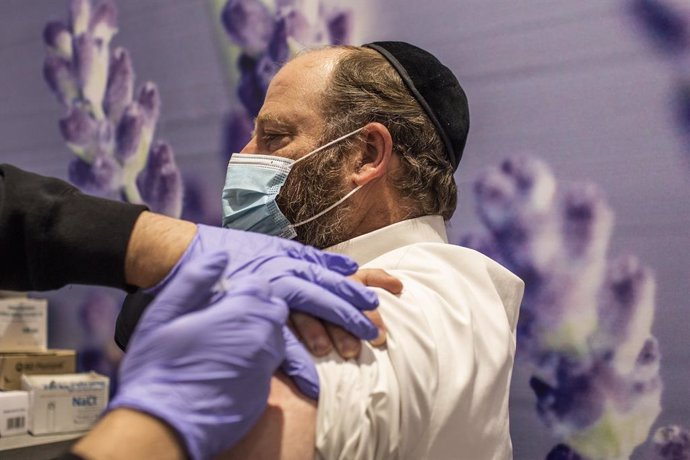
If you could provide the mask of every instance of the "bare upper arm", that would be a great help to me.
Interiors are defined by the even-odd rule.
[[[280,373],[273,377],[267,408],[258,423],[234,447],[218,456],[217,459],[227,460],[240,459],[265,460],[305,460],[312,459],[314,455],[317,409],[316,401],[309,399],[302,395],[289,378]]]

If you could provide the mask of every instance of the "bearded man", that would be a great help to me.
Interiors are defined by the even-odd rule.
[[[448,244],[444,224],[455,211],[457,193],[453,175],[462,156],[469,126],[469,114],[465,94],[453,73],[428,52],[403,42],[378,42],[360,47],[338,46],[304,52],[286,64],[271,81],[250,143],[230,160],[223,196],[224,226],[285,237],[352,257],[363,267],[382,268],[401,280],[404,287],[399,296],[379,290],[380,309],[389,337],[384,348],[364,343],[357,359],[346,359],[332,352],[315,359],[321,388],[316,402],[304,397],[286,379],[276,376],[265,415],[251,433],[226,456],[230,458],[333,459],[512,459],[508,417],[508,392],[515,349],[515,327],[524,284],[499,264],[474,251]],[[308,348],[322,356],[329,346],[319,343],[325,326],[301,314],[291,317]]]

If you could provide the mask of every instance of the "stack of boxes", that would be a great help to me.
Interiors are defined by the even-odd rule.
[[[43,299],[33,299],[21,294],[0,293],[0,437],[29,433],[33,435],[66,433],[86,430],[95,423],[108,401],[109,381],[107,377],[94,373],[75,374],[76,366],[76,354],[74,350],[47,349],[47,301]]]

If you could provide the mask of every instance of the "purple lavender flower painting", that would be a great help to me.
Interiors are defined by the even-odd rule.
[[[121,359],[122,353],[113,340],[113,326],[121,305],[120,296],[114,296],[106,290],[98,289],[89,289],[85,294],[84,298],[79,306],[78,315],[82,333],[81,341],[78,347],[78,371],[94,371],[110,377],[110,394],[115,394],[117,386],[117,370]]]
[[[518,364],[527,367],[532,375],[529,383],[535,395],[538,416],[560,443],[547,455],[547,459],[594,460],[627,459],[636,447],[644,443],[660,411],[662,384],[659,374],[660,354],[657,341],[651,332],[655,308],[655,282],[653,274],[633,255],[624,255],[610,260],[608,253],[614,216],[602,193],[592,184],[560,186],[548,166],[538,159],[522,156],[505,160],[501,165],[488,170],[474,183],[477,209],[486,231],[466,236],[461,244],[480,250],[501,263],[525,280],[526,288],[518,326]]]
[[[687,2],[672,0],[628,0],[629,10],[639,31],[645,36],[653,47],[666,61],[674,75],[672,109],[678,128],[686,143],[690,148],[690,9]]]
[[[655,453],[651,460],[690,460],[690,430],[676,425],[672,425],[658,429],[654,435],[653,440]]]
[[[319,0],[223,0],[224,4],[219,8],[223,27],[234,49],[228,54],[234,61],[230,67],[240,72],[237,87],[237,104],[227,116],[226,131],[222,154],[226,161],[233,152],[238,152],[250,139],[253,126],[252,119],[256,117],[264,99],[269,82],[283,63],[297,52],[307,47],[332,44],[347,44],[352,40],[353,14],[350,10]]]
[[[111,198],[120,198],[130,203],[145,204],[153,211],[176,217],[181,215],[183,194],[181,177],[171,147],[163,142],[154,142],[156,126],[160,110],[160,96],[156,85],[148,81],[136,91],[132,62],[126,49],[119,47],[111,51],[110,43],[117,30],[117,10],[111,2],[105,1],[94,7],[89,0],[70,0],[69,5],[69,17],[67,22],[53,21],[46,25],[43,34],[47,52],[44,65],[44,76],[48,85],[65,109],[65,113],[59,124],[61,134],[67,145],[77,157],[69,165],[69,179],[84,191]]]

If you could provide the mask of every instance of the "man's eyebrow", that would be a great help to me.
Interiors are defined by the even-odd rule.
[[[254,124],[255,130],[259,125],[268,124],[274,126],[286,128],[292,128],[293,124],[273,114],[262,114],[255,118]]]

